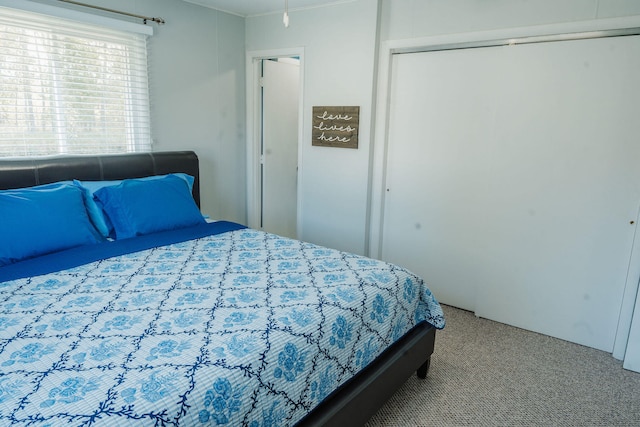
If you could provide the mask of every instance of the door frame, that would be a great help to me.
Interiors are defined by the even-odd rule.
[[[252,228],[260,229],[261,201],[261,175],[259,171],[261,163],[262,101],[260,93],[261,61],[265,59],[299,57],[300,64],[298,130],[298,170],[296,230],[298,236],[302,235],[301,225],[302,211],[300,188],[302,188],[302,155],[304,88],[304,47],[286,49],[251,51],[246,52],[246,123],[247,187],[247,225]]]

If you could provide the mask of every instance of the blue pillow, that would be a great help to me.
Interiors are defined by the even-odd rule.
[[[194,200],[187,184],[183,179],[174,175],[167,176],[150,180],[135,179],[122,181],[119,185],[103,187],[94,193],[94,197],[101,205],[108,219],[114,227],[116,240],[162,231],[188,227],[206,223]]]
[[[57,183],[35,187],[0,191],[0,266],[17,262],[25,259],[82,245],[98,243],[102,240],[90,221],[85,207],[83,191],[70,183]]]
[[[99,189],[110,186],[116,186],[122,183],[123,180],[84,181],[73,180],[74,183],[85,190],[89,196],[85,201],[89,215],[96,229],[105,237],[113,237],[114,231],[113,226],[104,215],[102,207],[94,201],[93,194]],[[190,175],[182,173],[175,173],[167,175],[156,175],[147,177],[131,179],[141,181],[161,179],[170,175],[178,177],[184,180],[188,185],[191,193],[194,182],[194,177]]]

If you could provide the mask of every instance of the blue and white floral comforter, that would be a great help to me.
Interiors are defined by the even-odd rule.
[[[241,229],[98,260],[62,271],[0,283],[0,425],[196,426],[201,425],[281,426],[294,424],[335,389],[421,320],[440,328],[444,326],[442,310],[420,278],[397,266],[249,229]]]

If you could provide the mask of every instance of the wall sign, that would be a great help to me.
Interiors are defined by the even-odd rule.
[[[313,106],[312,135],[312,146],[318,146],[352,148],[358,148],[359,108],[359,106]]]

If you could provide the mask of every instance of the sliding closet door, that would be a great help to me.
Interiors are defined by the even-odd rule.
[[[455,51],[396,55],[393,60],[386,189],[382,254],[383,258],[407,267],[421,274],[439,299],[447,304],[473,311],[475,307],[478,270],[483,269],[481,254],[486,242],[476,237],[478,216],[483,214],[486,190],[489,185],[487,166],[492,157],[480,135],[490,134],[496,119],[495,104],[487,85],[495,87],[501,77],[495,73],[495,64],[499,59],[499,49],[472,49],[462,55]]]
[[[383,258],[405,265],[423,276],[441,302],[475,311],[478,315],[612,352],[631,250],[640,195],[640,142],[640,121],[637,117],[637,101],[640,97],[640,37],[621,37],[395,55],[393,59],[383,243]]]

